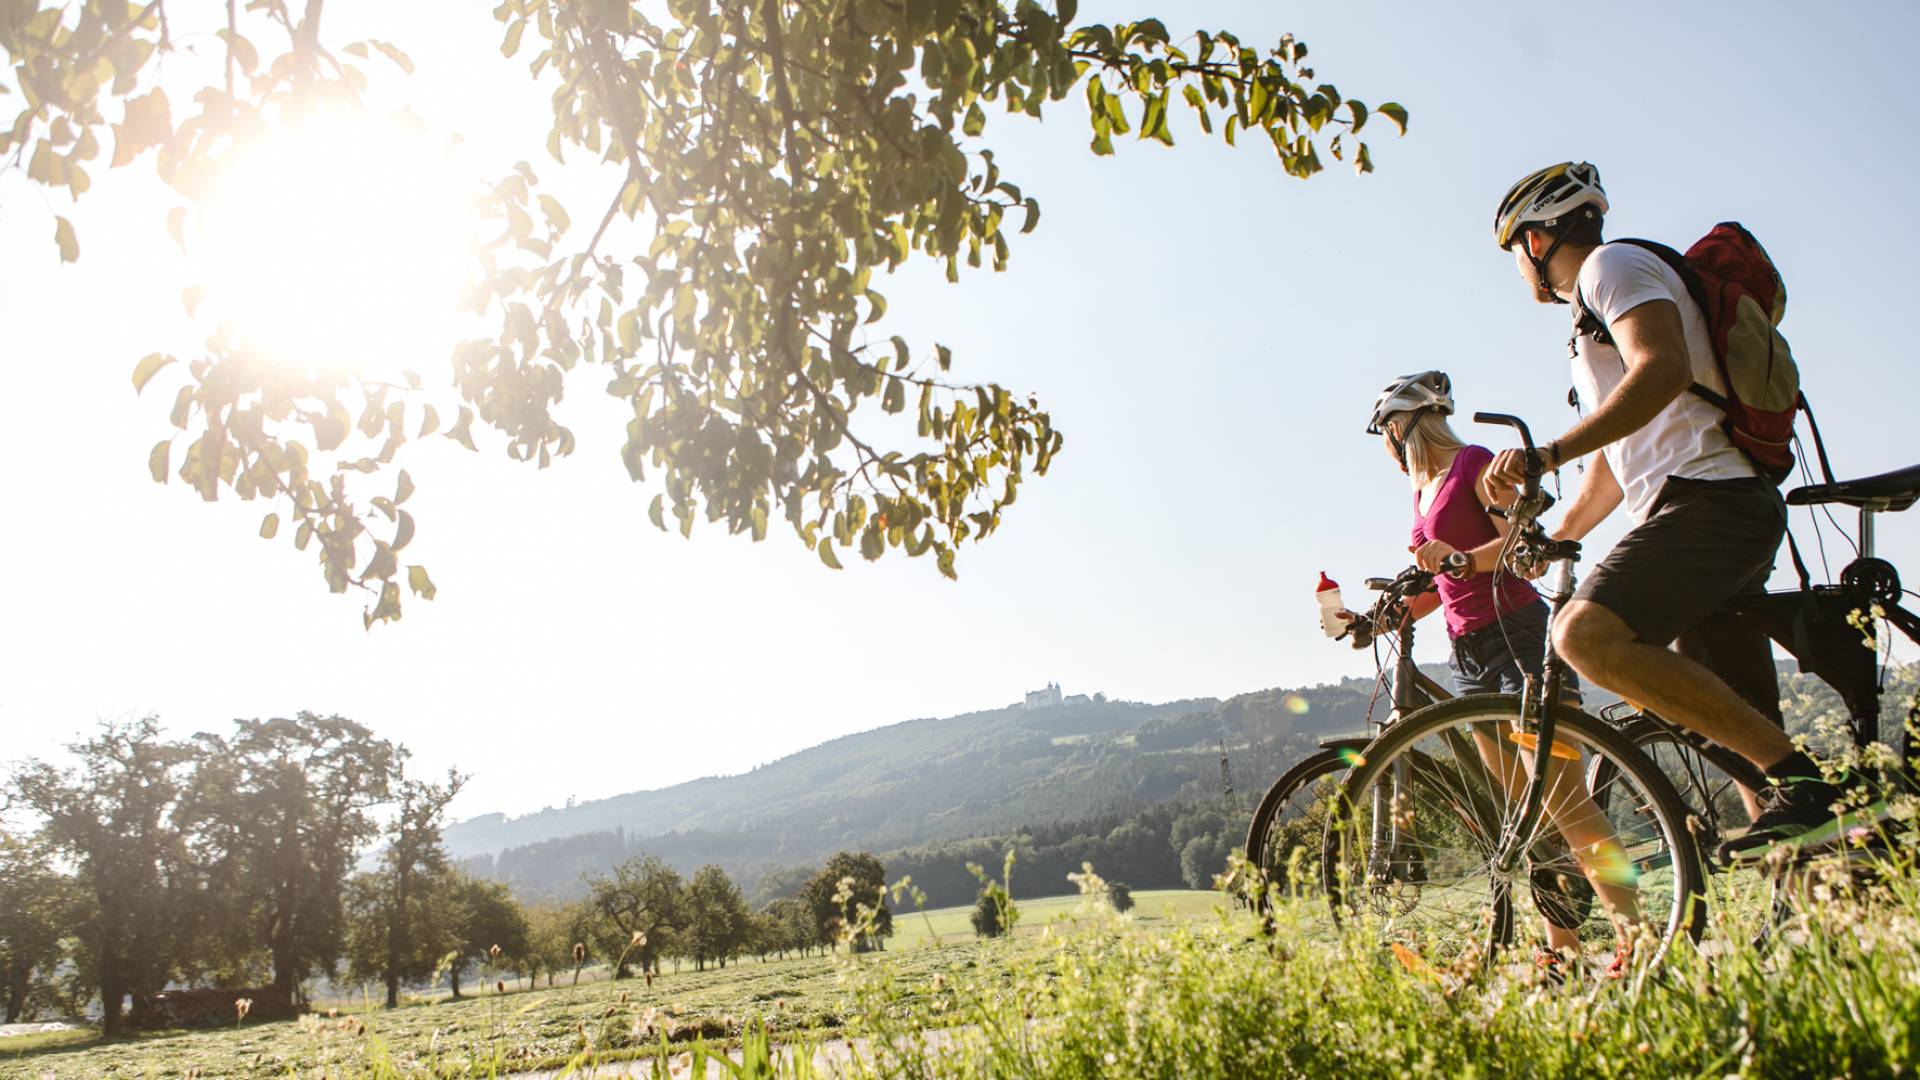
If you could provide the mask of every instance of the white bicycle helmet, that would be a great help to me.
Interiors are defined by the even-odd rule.
[[[1386,434],[1383,425],[1387,417],[1395,413],[1434,409],[1444,416],[1454,413],[1454,404],[1450,391],[1450,378],[1444,372],[1434,370],[1399,377],[1385,387],[1378,396],[1365,432],[1371,435]]]
[[[1592,206],[1594,215],[1604,215],[1609,207],[1596,166],[1585,162],[1564,162],[1534,172],[1513,185],[1501,201],[1494,220],[1494,236],[1498,246],[1505,251],[1519,237],[1522,227],[1531,224],[1551,229],[1573,219],[1574,212]]]

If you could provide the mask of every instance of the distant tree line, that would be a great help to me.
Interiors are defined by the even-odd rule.
[[[703,866],[686,879],[655,856],[627,860],[591,880],[580,902],[523,904],[504,884],[478,878],[454,866],[441,839],[445,810],[466,779],[456,772],[430,780],[409,773],[407,752],[349,720],[303,713],[291,719],[237,720],[229,734],[167,740],[155,718],[104,724],[95,736],[73,745],[70,766],[30,760],[14,768],[5,785],[8,806],[31,817],[33,829],[0,829],[0,1003],[7,1023],[50,1014],[79,1015],[96,1000],[108,1035],[142,1024],[167,990],[190,986],[246,988],[255,1018],[271,1018],[300,1008],[314,979],[383,986],[388,1007],[399,1005],[402,988],[444,980],[457,998],[478,974],[502,990],[507,980],[578,978],[583,967],[604,962],[619,976],[656,973],[664,956],[703,968],[747,955],[782,956],[838,947],[876,948],[891,930],[882,863],[869,853],[840,853],[812,872],[768,881],[787,885],[756,908],[719,865]]]

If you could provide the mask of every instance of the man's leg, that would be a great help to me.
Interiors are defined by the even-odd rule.
[[[1778,764],[1796,752],[1788,736],[1707,668],[1669,649],[1638,641],[1635,632],[1615,613],[1593,600],[1571,600],[1554,623],[1555,644],[1561,656],[1586,679],[1654,710],[1659,715],[1742,755],[1763,770]]]
[[[1731,610],[1722,610],[1678,636],[1672,649],[1715,674],[1773,725],[1784,730],[1777,673],[1770,637],[1760,624]],[[1759,792],[1742,784],[1736,784],[1750,821],[1763,812]],[[1765,577],[1752,582],[1745,600],[1764,599]]]

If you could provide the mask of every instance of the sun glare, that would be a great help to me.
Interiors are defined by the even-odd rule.
[[[471,265],[476,225],[468,210],[474,189],[454,172],[445,152],[424,134],[393,121],[357,116],[324,118],[278,132],[238,151],[221,174],[199,224],[195,258],[204,279],[206,313],[235,326],[244,340],[287,364],[392,374],[443,356],[459,336],[458,290]]]

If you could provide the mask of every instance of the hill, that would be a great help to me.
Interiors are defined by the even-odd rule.
[[[750,881],[768,867],[807,862],[843,848],[894,850],[959,838],[1004,834],[1025,826],[1117,813],[1179,799],[1219,796],[1223,745],[1239,787],[1262,788],[1325,735],[1363,730],[1374,681],[1351,679],[1313,688],[1264,690],[1227,699],[1196,699],[1155,704],[1084,700],[1036,708],[1017,706],[941,719],[917,719],[835,739],[740,775],[710,778],[512,818],[495,814],[459,822],[446,830],[448,848],[474,870],[532,894],[571,895],[582,872],[599,871],[641,850],[686,868],[715,861]]]

